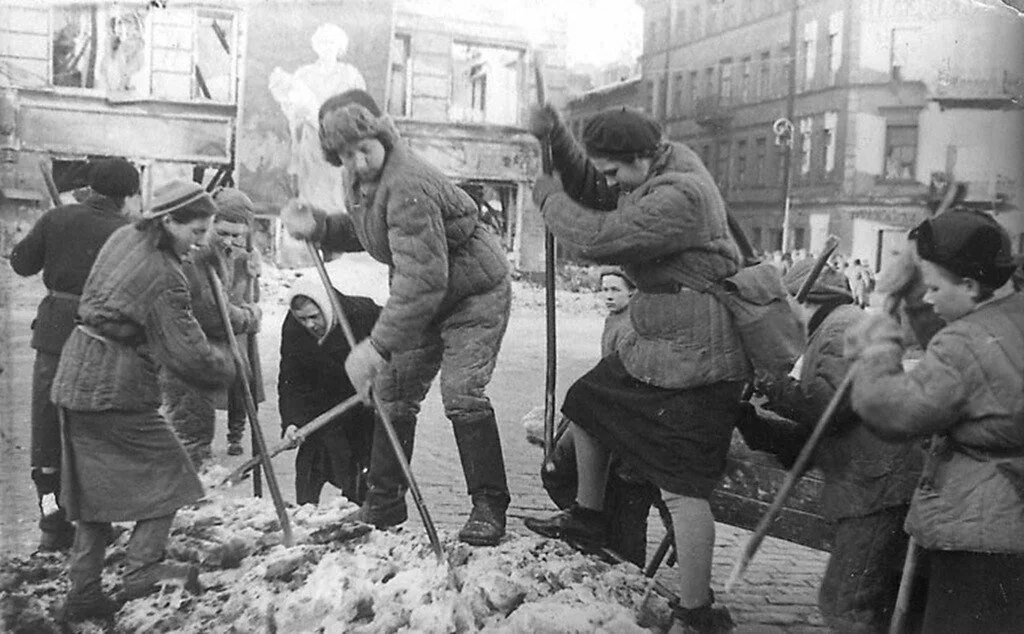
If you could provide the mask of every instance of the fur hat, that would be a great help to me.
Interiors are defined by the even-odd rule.
[[[813,304],[822,304],[834,301],[846,300],[853,301],[853,296],[847,288],[845,278],[839,273],[830,267],[826,266],[822,270],[807,296],[806,301]],[[810,274],[816,260],[807,257],[794,263],[783,278],[783,284],[790,295],[795,296]]]
[[[630,160],[637,156],[651,156],[661,143],[662,131],[658,124],[639,111],[623,107],[606,110],[591,117],[583,128],[583,142],[588,154],[593,157],[615,160]]]
[[[399,136],[397,129],[391,119],[386,114],[382,114],[374,99],[365,90],[353,89],[326,99],[319,111],[319,136],[324,158],[331,164],[339,167],[342,163],[338,151],[365,138],[377,138],[388,152],[397,144]]]
[[[971,278],[988,287],[998,288],[1010,279],[1015,269],[1009,236],[993,217],[983,212],[974,210],[953,210],[925,220],[910,232],[910,236],[915,242],[918,255],[923,259],[936,264],[964,278]]]
[[[252,225],[255,218],[254,206],[250,198],[240,190],[233,188],[220,188],[214,192],[212,196],[217,208],[217,219],[225,221]]]
[[[190,181],[175,179],[161,186],[155,190],[150,205],[142,214],[143,219],[159,218],[167,214],[180,209],[191,208],[203,215],[213,216],[218,212],[217,208],[209,194],[198,184]]]
[[[122,198],[132,196],[139,192],[140,176],[134,165],[126,160],[118,158],[96,160],[90,163],[88,174],[88,182],[91,189],[97,193],[109,197]]]

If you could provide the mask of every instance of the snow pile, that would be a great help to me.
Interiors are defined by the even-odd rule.
[[[414,530],[378,531],[349,519],[356,507],[343,500],[317,508],[307,505],[290,511],[296,543],[291,549],[282,546],[278,520],[269,499],[233,499],[214,490],[201,505],[178,512],[168,549],[168,559],[199,563],[205,592],[194,596],[176,584],[167,584],[158,593],[127,603],[117,615],[114,632],[176,632],[213,634],[233,632],[485,632],[523,633],[644,632],[636,617],[644,606],[646,621],[666,622],[669,613],[663,602],[645,601],[649,581],[628,565],[612,566],[580,554],[559,542],[532,537],[510,536],[496,548],[472,548],[443,535],[446,561],[437,561],[424,534]],[[0,587],[0,601],[7,628],[14,632],[23,616],[46,622],[67,591],[62,562],[48,556],[44,573],[23,574]],[[107,563],[122,555],[127,536],[122,534]],[[114,566],[108,565],[105,578],[107,588],[118,584]],[[6,565],[17,573],[21,568],[9,561]],[[32,604],[31,616],[23,607]]]

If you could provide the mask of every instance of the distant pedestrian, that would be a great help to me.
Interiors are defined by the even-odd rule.
[[[122,159],[100,159],[89,165],[89,194],[83,202],[59,206],[45,213],[12,251],[10,261],[13,270],[20,275],[27,276],[41,272],[47,293],[41,302],[32,326],[31,346],[36,350],[32,386],[31,429],[31,476],[36,488],[40,512],[40,550],[70,548],[74,535],[74,528],[66,519],[64,509],[59,505],[61,453],[60,430],[57,411],[50,398],[51,385],[63,345],[73,329],[82,289],[97,254],[112,233],[130,221],[126,211],[138,208],[139,173],[131,163]]]

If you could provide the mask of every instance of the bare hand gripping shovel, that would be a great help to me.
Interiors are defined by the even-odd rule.
[[[426,530],[432,547],[439,561],[446,561],[435,527],[413,475],[409,464],[393,426],[377,395],[371,392],[373,403],[401,469]],[[306,242],[308,249],[318,273],[324,285],[333,310],[338,319],[350,348],[354,349],[357,344],[353,332],[327,273],[322,256],[312,243]]]

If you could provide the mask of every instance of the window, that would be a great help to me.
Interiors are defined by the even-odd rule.
[[[520,77],[520,70],[523,51],[516,49],[490,46],[468,42],[455,42],[452,46],[452,61],[453,67],[449,119],[454,121],[516,125],[518,121]]]
[[[810,88],[815,74],[817,45],[817,21],[812,20],[804,25],[804,33],[801,53],[803,61],[803,82],[800,90],[806,90]]]
[[[396,33],[392,43],[392,60],[390,78],[390,87],[387,110],[390,115],[400,117],[411,116],[411,82],[412,76],[411,55],[411,43],[410,36]]]
[[[760,56],[760,64],[757,94],[757,98],[762,100],[770,98],[771,80],[771,55],[770,51],[763,51]]]
[[[805,229],[802,227],[798,227],[793,229],[793,240],[792,249],[802,249],[806,246],[804,245],[805,237]]]
[[[829,71],[829,83],[833,84],[837,83],[839,70],[842,64],[843,42],[842,32],[843,26],[843,12],[836,12],[831,15],[829,19],[828,49]]]
[[[703,35],[703,24],[701,14],[701,8],[699,5],[693,7],[693,12],[691,24],[692,39],[700,39]]]
[[[738,186],[742,186],[746,183],[747,175],[747,140],[741,140],[737,142],[736,151],[736,168],[735,181]]]
[[[684,75],[681,71],[674,75],[673,82],[673,94],[672,111],[674,116],[681,116],[683,111],[683,99]]]
[[[733,66],[731,58],[725,58],[720,61],[719,94],[721,104],[725,105],[731,103],[732,93],[732,78]]]
[[[654,96],[654,84],[652,80],[644,81],[644,110],[647,114],[651,114],[653,112]]]
[[[689,95],[688,100],[692,108],[699,96],[699,86],[698,71],[691,71],[689,74],[688,87],[687,87]]]
[[[751,59],[749,56],[741,59],[741,68],[742,76],[740,101],[744,103],[751,101]]]
[[[824,149],[824,170],[826,174],[832,173],[835,168],[836,142],[836,135],[838,116],[837,112],[827,112],[824,117],[823,135],[824,137],[823,145]]]
[[[663,119],[667,116],[668,112],[667,108],[668,104],[668,98],[669,88],[668,84],[669,80],[669,76],[666,72],[659,80],[658,101],[658,106],[657,117]]]
[[[711,162],[711,144],[703,144],[701,152],[701,158],[704,166],[710,170]]]
[[[916,175],[916,161],[918,129],[917,125],[888,125],[886,131],[884,176],[886,180],[913,180]]]
[[[234,12],[195,8],[166,8],[98,3],[92,6],[81,4],[52,7],[50,14],[50,84],[59,87],[99,90],[111,96],[153,97],[171,100],[231,103],[235,102],[236,68],[238,35]]]
[[[805,176],[810,174],[812,141],[813,120],[809,116],[800,120],[799,128],[800,132],[799,137],[798,155],[800,167],[800,173]]]
[[[763,238],[762,231],[762,227],[752,227],[752,247],[757,250],[763,252],[762,240]]]
[[[765,184],[766,168],[767,140],[764,136],[755,140],[755,160],[753,168],[752,179],[755,185],[761,185]]]
[[[777,71],[778,75],[778,80],[776,83],[776,93],[787,93],[790,89],[791,82],[796,60],[792,59],[791,48],[788,44],[784,44],[780,47],[779,62]]]
[[[710,102],[716,94],[715,75],[714,67],[708,67],[705,72],[706,77],[705,82],[705,93],[703,96]]]
[[[718,142],[718,153],[715,173],[715,177],[720,189],[724,191],[728,189],[729,183],[730,154],[729,149],[730,143],[727,141]]]

